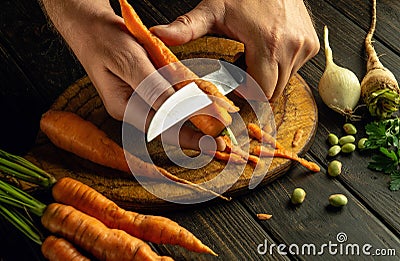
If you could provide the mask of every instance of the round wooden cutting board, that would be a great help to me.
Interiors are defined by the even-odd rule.
[[[177,205],[154,196],[140,185],[131,174],[124,173],[95,164],[55,147],[44,134],[40,132],[35,145],[27,156],[27,158],[56,177],[70,176],[83,182],[94,188],[116,202],[123,207],[131,209],[147,211],[155,211],[164,210]],[[273,106],[273,116],[275,120],[277,141],[285,147],[300,155],[304,153],[310,146],[316,131],[317,119],[317,108],[312,94],[307,84],[297,73],[289,82],[282,96]],[[51,109],[71,111],[92,122],[109,135],[112,139],[121,144],[122,123],[111,118],[107,113],[98,94],[89,79],[86,77],[73,84],[56,100]],[[200,57],[217,59],[222,58],[228,61],[233,61],[237,54],[244,51],[243,45],[235,41],[213,37],[204,37],[185,45],[171,48],[179,59],[183,59]],[[201,183],[213,178],[224,168],[226,164],[217,160],[213,160],[205,166],[198,169],[187,169],[177,166],[170,161],[160,146],[159,141],[155,140],[148,144],[148,151],[157,165],[166,169],[176,176],[189,180],[196,183]],[[292,161],[274,157],[260,185],[265,185],[285,173],[290,168]],[[233,196],[251,191],[249,187],[249,181],[254,169],[251,164],[247,164],[242,171],[238,180],[224,195]],[[241,99],[232,94],[231,98],[241,109],[240,114],[245,121],[252,121],[244,103]],[[293,137],[300,128],[303,134],[297,147],[292,146]],[[190,197],[193,188],[184,187],[179,196],[180,198]],[[159,190],[167,189],[162,185],[154,182],[153,187]],[[194,152],[187,151],[189,155]],[[219,191],[218,186],[214,190]]]

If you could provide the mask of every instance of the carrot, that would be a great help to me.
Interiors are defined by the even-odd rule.
[[[248,126],[248,128],[249,136],[256,139],[261,142],[266,143],[277,149],[282,149],[283,147],[276,139],[262,129],[258,125],[253,123],[249,123]]]
[[[206,246],[190,232],[175,222],[165,217],[145,215],[139,214],[135,212],[124,210],[95,190],[80,182],[70,178],[60,178],[52,189],[52,193],[55,200],[64,204],[72,206],[85,213],[96,218],[102,222],[107,226],[111,228],[120,229],[125,231],[133,236],[155,243],[179,245],[189,250],[202,253],[208,253],[216,255],[210,248]]]
[[[159,172],[164,176],[168,178],[173,181],[175,181],[182,184],[185,184],[194,188],[196,188],[203,191],[211,194],[224,200],[229,201],[232,199],[230,197],[226,197],[212,190],[207,189],[198,184],[192,182],[178,177],[170,173],[166,170],[162,168],[158,167],[156,167]]]
[[[40,122],[40,129],[45,133],[52,143],[58,147],[75,154],[85,159],[89,160],[98,164],[126,172],[130,172],[129,167],[125,159],[124,150],[116,143],[109,138],[104,132],[88,121],[84,120],[76,114],[71,112],[50,110],[43,115]]]
[[[259,162],[259,157],[256,156],[242,150],[241,147],[234,145],[231,140],[227,135],[225,135],[221,137],[225,142],[226,146],[225,150],[226,152],[231,154],[235,154],[243,158],[244,160],[249,161],[257,165]]]
[[[264,157],[279,157],[288,159],[296,161],[308,169],[315,172],[319,172],[320,171],[320,167],[316,164],[298,156],[298,155],[284,149],[278,149],[272,150],[262,146],[255,146],[253,149],[253,154],[258,155]]]
[[[256,215],[259,220],[268,220],[273,217],[271,216],[273,215],[269,214],[263,213],[260,213],[256,214]]]
[[[50,235],[43,242],[41,247],[41,251],[45,258],[51,261],[63,261],[67,260],[78,261],[89,261],[90,259],[81,254],[72,244],[63,238],[55,237],[57,236]]]
[[[113,260],[117,261],[128,260],[173,260],[168,257],[160,257],[152,250],[148,244],[139,239],[132,236],[121,230],[108,228],[101,222],[95,218],[88,215],[70,206],[57,203],[52,203],[48,205],[41,218],[43,226],[53,233],[59,234],[66,239],[92,254],[95,257],[101,260]]]
[[[222,161],[226,162],[230,161],[236,164],[246,164],[247,162],[247,160],[243,159],[240,155],[232,153],[229,153],[225,151],[217,151],[213,152],[210,152],[210,154],[214,154],[214,158],[218,159]]]
[[[397,111],[399,109],[400,101],[400,91],[398,83],[392,72],[385,67],[383,65],[380,61],[376,52],[372,44],[372,40],[376,25],[376,0],[373,0],[372,13],[372,19],[369,31],[365,39],[365,47],[368,58],[367,63],[367,72],[361,83],[361,95],[368,108],[371,115],[380,118],[387,118],[391,116],[393,112]]]
[[[295,133],[293,137],[292,143],[292,147],[296,147],[298,146],[300,141],[301,141],[303,135],[303,131],[304,132],[302,128],[299,128]]]
[[[53,144],[78,156],[104,166],[113,168],[127,173],[131,173],[130,167],[132,167],[132,172],[141,176],[157,179],[160,177],[160,173],[171,180],[202,190],[217,196],[225,200],[229,199],[211,190],[206,189],[198,184],[176,177],[167,171],[150,163],[146,162],[127,152],[126,155],[130,164],[128,165],[123,148],[112,140],[101,130],[92,123],[83,119],[75,113],[63,111],[48,111],[43,116],[40,122],[40,128],[46,134]]]
[[[160,68],[169,64],[169,74],[173,82],[181,82],[173,86],[177,90],[193,81],[207,94],[216,97],[211,105],[203,109],[204,114],[191,117],[190,120],[194,125],[204,133],[215,137],[220,134],[223,129],[231,124],[232,118],[228,112],[236,112],[240,109],[234,105],[232,101],[222,94],[215,85],[210,82],[201,79],[193,72],[188,68],[182,64],[176,56],[172,52],[158,37],[151,33],[143,23],[131,5],[125,0],[120,0],[122,16],[129,31],[146,50],[156,68]],[[208,116],[215,115],[215,117]]]

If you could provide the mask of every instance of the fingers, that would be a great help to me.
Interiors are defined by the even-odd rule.
[[[168,45],[178,45],[183,44],[200,37],[211,31],[211,29],[215,22],[215,16],[213,15],[214,9],[205,4],[200,3],[197,7],[186,14],[179,16],[176,20],[171,23],[167,25],[160,25],[150,28],[150,31],[156,35],[164,42]]]
[[[167,98],[175,92],[167,80],[159,74],[154,66],[151,62],[146,52],[137,42],[133,41],[129,35],[123,34],[121,38],[117,40],[120,44],[121,48],[113,49],[113,53],[107,56],[105,62],[109,71],[122,81],[128,84],[144,101],[155,109],[158,109]],[[99,74],[98,69],[94,73]]]
[[[148,76],[135,88],[135,92],[149,105],[156,110],[163,104],[166,99],[174,93],[174,90],[170,83],[156,71],[155,71]]]
[[[130,98],[134,90],[125,82],[118,77],[113,74],[109,71],[99,71],[94,77],[89,71],[88,74],[98,93],[107,111],[113,119],[122,120],[123,118],[125,109]]]

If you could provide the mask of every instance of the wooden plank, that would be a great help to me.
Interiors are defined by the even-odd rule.
[[[313,11],[316,28],[321,44],[321,50],[313,60],[317,66],[323,70],[325,67],[325,57],[323,51],[323,29],[324,25],[327,25],[329,29],[329,37],[330,43],[333,53],[334,61],[339,65],[347,68],[353,71],[358,77],[361,80],[366,71],[366,59],[364,45],[365,30],[356,25],[337,10],[331,7],[330,5],[323,1],[311,0],[313,1],[309,1]],[[398,65],[400,62],[400,58],[397,54],[387,47],[380,41],[376,39],[374,46],[380,58],[382,63],[396,75],[400,75],[400,69]],[[359,17],[360,20],[369,20],[369,17]]]
[[[349,191],[336,180],[330,178],[322,172],[317,174],[307,174],[302,167],[295,166],[287,175],[270,185],[242,198],[243,203],[253,215],[260,212],[272,213],[271,219],[260,224],[269,232],[278,243],[286,245],[286,252],[291,244],[295,244],[301,247],[308,243],[316,246],[316,252],[300,252],[299,258],[307,260],[314,255],[336,260],[340,260],[344,257],[340,255],[333,256],[325,248],[325,251],[320,248],[323,244],[336,243],[340,245],[336,237],[339,233],[343,233],[347,236],[348,240],[342,244],[345,249],[347,244],[357,244],[361,247],[365,244],[372,244],[374,248],[395,249],[397,254],[400,249],[400,239],[390,231],[369,211],[352,195],[352,191]],[[348,196],[349,201],[348,205],[339,210],[329,206],[328,196],[335,193],[342,193]],[[295,187],[303,187],[307,194],[306,199],[301,206],[293,206],[290,202],[290,195]],[[322,255],[309,253],[317,253],[321,251]]]
[[[265,240],[272,243],[276,243],[267,232],[265,232],[253,215],[250,215],[246,209],[237,201],[235,200],[228,203],[198,207],[177,213],[166,214],[167,216],[181,224],[198,236],[202,242],[209,246],[219,255],[218,258],[208,255],[192,253],[178,247],[164,246],[159,247],[161,252],[171,256],[177,260],[289,260],[286,256],[279,255],[276,250],[269,256],[262,256],[258,254],[257,249],[258,245],[264,243]]]
[[[377,22],[375,34],[376,38],[398,54],[400,54],[400,45],[398,44],[400,41],[400,12],[399,14],[400,6],[400,1],[386,0],[377,0]],[[365,34],[369,30],[372,8],[372,0],[359,0],[355,1],[341,0],[325,0],[328,2],[336,9],[350,19],[354,23],[365,29]]]
[[[0,4],[1,21],[0,26],[0,39],[2,37],[4,46],[8,52],[33,84],[42,97],[46,100],[46,105],[50,105],[53,100],[71,83],[84,75],[83,69],[63,41],[48,24],[44,15],[37,1],[2,1]]]
[[[0,77],[2,85],[0,92],[0,117],[3,123],[1,130],[0,148],[18,154],[25,154],[33,144],[38,126],[39,115],[45,110],[43,97],[38,93],[35,87],[4,47],[2,43],[2,39],[0,39],[0,59],[2,62],[0,66]]]

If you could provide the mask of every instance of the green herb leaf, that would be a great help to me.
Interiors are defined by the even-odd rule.
[[[398,158],[396,153],[392,150],[388,150],[387,148],[383,147],[379,148],[380,152],[393,161],[393,164],[398,164]]]
[[[390,190],[395,191],[400,190],[400,171],[398,170],[394,171],[393,171],[390,176],[391,181],[390,182],[390,187],[389,185]]]
[[[372,156],[372,161],[369,163],[368,168],[373,169],[371,170],[381,171],[387,174],[392,172],[392,171],[396,170],[398,165],[398,161],[386,156],[387,155],[381,154],[377,154]],[[397,155],[396,158],[397,160]]]

